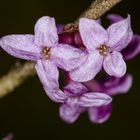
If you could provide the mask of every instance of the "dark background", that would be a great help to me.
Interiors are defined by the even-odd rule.
[[[94,139],[101,140],[105,139],[112,140],[116,139],[119,140],[123,139],[124,140],[140,139],[140,90],[139,86],[140,80],[140,55],[134,59],[128,62],[128,72],[133,74],[134,78],[134,83],[132,88],[128,94],[116,96],[113,101],[113,112],[111,118],[105,123],[101,125],[93,124],[89,121],[86,113],[80,116],[77,122],[71,125],[66,124],[59,118],[58,111],[58,105],[50,101],[46,95],[37,77],[37,76],[30,78],[19,87],[12,93],[5,97],[0,100],[0,139],[8,133],[11,132],[15,134],[15,140],[36,140],[59,139],[63,140],[76,139],[86,140]],[[33,28],[35,23],[38,18],[44,15],[54,16],[58,23],[66,23],[74,21],[90,4],[92,0],[25,0],[0,0],[0,36],[3,36],[7,34],[20,33],[20,34],[29,33],[33,33]],[[107,13],[116,13],[127,16],[125,15],[128,13],[132,15],[132,26],[135,33],[140,34],[140,27],[139,0],[123,0],[123,1]],[[1,50],[0,53],[0,75],[2,75],[14,66],[14,63],[18,60],[8,55]]]

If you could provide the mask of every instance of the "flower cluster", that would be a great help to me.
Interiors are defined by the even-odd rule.
[[[130,15],[125,19],[117,15],[112,14],[107,17],[110,22],[110,26],[105,30],[102,26],[100,20],[93,20],[85,18],[81,18],[78,25],[76,24],[68,24],[64,26],[56,26],[54,18],[46,16],[40,18],[35,25],[34,31],[34,35],[30,34],[20,35],[11,35],[5,36],[0,39],[0,44],[1,48],[11,55],[15,57],[36,62],[35,68],[39,78],[48,97],[53,101],[61,104],[60,109],[60,116],[65,122],[70,123],[74,123],[81,113],[88,111],[89,117],[92,122],[97,123],[102,123],[106,121],[109,117],[111,113],[112,109],[112,96],[119,94],[128,92],[132,84],[132,77],[130,74],[126,74],[126,65],[125,60],[131,59],[137,55],[140,51],[140,37],[132,33]],[[59,78],[59,71],[61,68],[65,74],[65,85],[61,91],[58,80]],[[95,80],[95,77],[101,70],[104,75],[101,79]]]

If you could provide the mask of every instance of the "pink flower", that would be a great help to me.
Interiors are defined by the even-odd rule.
[[[110,76],[121,77],[126,73],[126,65],[120,52],[120,51],[126,47],[131,40],[133,35],[130,24],[130,16],[129,16],[125,19],[120,21],[109,26],[107,30],[106,30],[99,24],[94,20],[83,18],[80,19],[79,28],[82,40],[86,48],[86,57],[87,57],[86,61],[76,68],[70,72],[70,76],[72,80],[80,82],[84,82],[93,79],[96,75],[102,68],[102,65],[104,69]]]
[[[126,74],[126,75],[120,78],[111,77],[109,76],[105,78],[101,81],[92,80],[87,82],[82,83],[79,83],[68,80],[69,84],[68,85],[64,87],[64,92],[67,97],[66,96],[65,102],[61,105],[60,110],[60,116],[65,122],[69,123],[73,123],[77,120],[81,113],[87,111],[89,116],[90,121],[94,123],[99,123],[99,124],[103,123],[108,120],[111,115],[112,111],[112,104],[111,102],[100,106],[93,105],[93,107],[91,103],[91,106],[86,106],[85,103],[88,104],[86,103],[90,101],[93,103],[96,101],[94,97],[92,102],[91,100],[93,99],[91,98],[94,94],[98,93],[97,96],[100,96],[103,101],[103,99],[100,95],[101,93],[105,93],[108,97],[111,96],[127,93],[130,89],[132,85],[132,77],[130,74]],[[80,98],[82,99],[83,98],[87,100],[87,102],[84,101],[84,105],[83,103],[81,107]],[[84,98],[87,96],[89,98]]]
[[[9,35],[1,38],[0,41],[0,45],[6,52],[15,57],[27,60],[37,61],[36,68],[36,70],[38,74],[40,79],[43,83],[44,86],[47,91],[48,95],[51,92],[57,91],[59,89],[58,78],[59,74],[58,70],[58,66],[66,71],[71,71],[69,70],[73,69],[79,65],[85,60],[84,53],[84,52],[79,49],[78,49],[66,44],[60,44],[58,41],[58,36],[54,18],[49,17],[45,16],[45,17],[40,18],[35,25],[35,30],[34,28],[35,35],[25,34],[27,35]]]
[[[75,82],[71,82],[71,83],[67,85],[64,89],[64,92],[67,97],[65,100],[65,102],[61,105],[60,110],[60,116],[64,121],[68,123],[72,123],[76,121],[81,113],[87,110],[88,111],[89,111],[90,118],[93,120],[93,115],[96,119],[96,124],[100,120],[104,118],[105,121],[109,116],[110,112],[109,113],[106,108],[106,112],[105,109],[111,102],[112,100],[112,98],[104,93],[98,92],[89,92],[87,88],[83,85],[80,83]],[[95,111],[97,109],[102,109],[102,112],[105,111],[102,115],[100,118],[100,116],[101,114],[98,115],[99,117],[98,119],[97,116],[98,113],[97,112],[93,114],[93,109],[94,107]]]

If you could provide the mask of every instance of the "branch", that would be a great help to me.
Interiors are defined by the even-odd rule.
[[[76,20],[78,20],[82,17],[83,17],[91,19],[98,19],[100,17],[113,7],[117,4],[123,0],[96,0],[94,1],[93,1],[89,8],[83,12],[83,14]]]
[[[6,75],[0,78],[0,98],[1,98],[6,95],[13,91],[13,90],[21,84],[30,76],[34,76],[36,73],[34,67],[34,63],[32,62],[28,62],[23,65],[14,69],[13,69]],[[96,19],[98,18],[122,0],[97,0],[93,1],[89,8],[75,21],[78,22],[79,18],[84,17],[92,19]]]
[[[34,63],[32,62],[28,62],[23,65],[15,68],[11,70],[8,74],[3,76],[3,77],[0,78],[0,98],[1,98],[11,92],[17,87],[21,84],[30,76],[32,76],[36,74],[34,67]]]

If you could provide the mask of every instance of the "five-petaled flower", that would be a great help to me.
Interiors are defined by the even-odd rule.
[[[133,35],[130,24],[130,16],[128,15],[129,16],[125,19],[120,21],[109,26],[110,27],[106,30],[99,24],[94,20],[83,18],[80,19],[79,26],[79,31],[83,42],[86,48],[86,54],[85,54],[87,58],[85,62],[81,64],[81,65],[70,72],[70,76],[74,81],[83,82],[93,79],[97,73],[101,70],[101,69],[103,65],[104,69],[110,76],[121,77],[126,73],[126,65],[120,52],[120,51],[126,47],[131,40]]]

